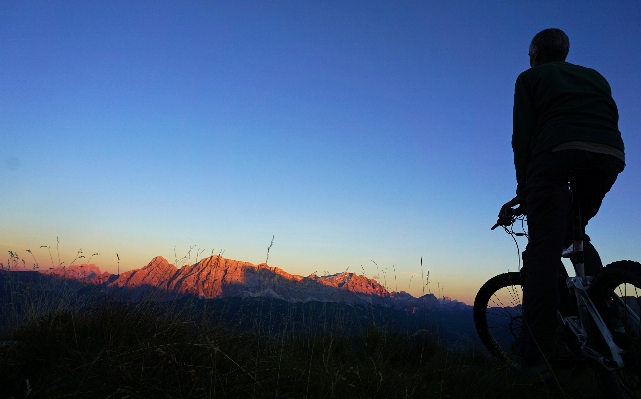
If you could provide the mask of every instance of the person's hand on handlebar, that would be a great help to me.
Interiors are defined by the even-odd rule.
[[[513,217],[525,213],[525,206],[524,202],[521,197],[517,195],[511,200],[502,206],[498,216],[498,219],[496,223],[491,229],[493,230],[499,226],[508,226],[513,223],[514,220]],[[520,207],[513,209],[513,207],[517,205]]]
[[[502,206],[498,215],[498,219],[508,219],[515,215],[520,213],[515,213],[513,207],[517,205],[522,205],[523,202],[519,194],[512,199],[506,203]],[[516,209],[524,208],[522,206]]]

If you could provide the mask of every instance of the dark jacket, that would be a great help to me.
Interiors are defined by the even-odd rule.
[[[618,111],[611,94],[611,89],[605,78],[595,70],[560,61],[547,63],[529,69],[520,74],[516,82],[514,99],[512,144],[517,181],[517,194],[523,197],[525,193],[526,172],[529,160],[541,153],[563,143],[573,141],[584,141],[605,144],[623,151],[624,146],[618,126]]]

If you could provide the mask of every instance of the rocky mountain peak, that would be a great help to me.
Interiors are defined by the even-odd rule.
[[[306,277],[291,274],[279,268],[262,263],[258,265],[214,255],[203,259],[193,264],[178,268],[161,256],[156,256],[146,265],[140,269],[130,270],[118,276],[102,273],[96,265],[76,265],[72,267],[61,267],[43,272],[63,278],[70,278],[104,286],[107,289],[117,289],[137,298],[151,291],[157,293],[156,299],[169,299],[177,296],[192,295],[202,298],[235,297],[271,297],[296,302],[313,300],[331,302],[364,303],[375,303],[405,309],[431,308],[441,306],[449,306],[459,302],[436,299],[431,293],[417,299],[406,292],[390,292],[376,280],[347,271],[324,276],[313,274]]]

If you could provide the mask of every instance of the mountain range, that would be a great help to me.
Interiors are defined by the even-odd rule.
[[[419,310],[443,308],[465,308],[469,306],[448,298],[437,298],[432,294],[427,294],[417,298],[405,292],[389,291],[375,280],[355,273],[345,272],[322,276],[314,274],[305,277],[291,274],[279,268],[263,264],[256,265],[251,263],[224,258],[218,255],[201,259],[196,263],[178,268],[160,256],[153,258],[146,266],[117,275],[102,271],[93,264],[54,267],[40,273],[64,279],[70,279],[101,286],[108,291],[125,293],[133,301],[152,294],[156,299],[163,300],[186,296],[193,296],[202,298],[241,297],[259,297],[279,299],[291,302],[306,302],[311,301],[382,305],[404,310],[413,313]]]

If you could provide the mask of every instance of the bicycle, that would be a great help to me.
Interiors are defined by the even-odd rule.
[[[572,367],[588,366],[593,368],[601,386],[616,396],[641,397],[641,264],[630,260],[617,261],[608,265],[596,276],[586,276],[584,267],[583,246],[584,230],[581,221],[578,195],[572,194],[572,181],[568,188],[572,196],[573,244],[563,252],[562,257],[571,259],[576,275],[571,278],[560,260],[559,290],[567,289],[567,294],[557,313],[560,328],[563,333],[565,348],[574,362]],[[483,285],[476,296],[473,309],[474,322],[481,341],[492,355],[507,362],[518,352],[523,325],[522,308],[522,279],[521,272],[525,267],[525,251],[523,251],[524,266],[517,272],[503,273],[492,278]],[[517,209],[507,218],[499,219],[492,230],[501,225],[512,237],[518,246],[515,236],[527,236],[524,226],[525,217]],[[522,232],[514,232],[514,223],[521,221]]]

